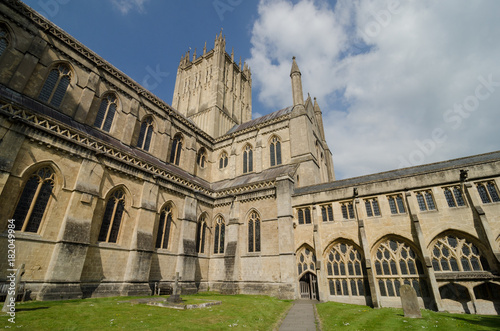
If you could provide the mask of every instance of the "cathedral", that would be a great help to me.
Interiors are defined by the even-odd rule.
[[[209,290],[229,294],[264,294],[286,299],[306,298],[383,307],[400,307],[399,287],[407,283],[415,289],[421,307],[441,311],[487,314],[500,313],[500,151],[335,181],[332,153],[326,142],[321,109],[316,99],[303,96],[299,59],[290,59],[291,103],[263,117],[252,119],[251,69],[226,52],[225,37],[218,33],[211,49],[181,56],[170,106],[57,26],[18,0],[3,0],[0,5],[0,237],[0,282],[7,282],[9,263],[9,228],[15,229],[15,266],[26,265],[22,280],[34,300],[53,300],[124,295],[146,295],[169,292],[177,279],[183,294]]]

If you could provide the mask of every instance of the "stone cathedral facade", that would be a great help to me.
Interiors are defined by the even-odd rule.
[[[16,265],[25,264],[24,281],[35,299],[45,300],[120,295],[148,295],[156,288],[169,290],[178,272],[183,293],[212,290],[228,293],[266,294],[288,299],[303,298],[365,304],[377,307],[400,306],[399,289],[402,283],[414,286],[422,307],[438,310],[497,314],[500,310],[500,151],[448,161],[335,181],[332,154],[325,140],[321,110],[316,100],[303,97],[300,71],[295,58],[291,62],[291,86],[294,98],[284,108],[252,120],[251,69],[226,52],[225,37],[217,34],[213,49],[180,58],[172,104],[164,103],[105,60],[18,0],[5,0],[0,3],[0,265],[0,281],[7,281],[9,219],[16,227]]]

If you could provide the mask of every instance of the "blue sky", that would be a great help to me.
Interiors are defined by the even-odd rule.
[[[500,65],[499,21],[500,1],[488,0],[337,0],[181,0],[25,0],[28,4],[139,83],[150,87],[151,91],[166,102],[171,103],[177,67],[181,56],[190,49],[201,54],[206,40],[208,49],[212,49],[215,36],[223,28],[228,53],[234,47],[236,60],[240,57],[250,65],[252,72],[253,113],[256,117],[292,104],[289,74],[292,56],[296,56],[302,75],[305,98],[308,92],[318,100],[323,113],[327,142],[333,154],[336,175],[339,179],[500,150]],[[149,80],[152,72],[160,72],[156,81]]]

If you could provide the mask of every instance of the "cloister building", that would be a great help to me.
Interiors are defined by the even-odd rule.
[[[48,300],[117,295],[149,295],[157,288],[168,290],[179,273],[182,293],[212,290],[228,293],[265,294],[287,299],[304,298],[392,307],[400,307],[399,286],[410,283],[416,291],[422,307],[443,311],[498,314],[500,305],[500,151],[353,178],[335,180],[332,153],[326,142],[321,110],[316,99],[303,96],[300,70],[295,58],[291,62],[292,104],[262,117],[252,120],[251,69],[226,52],[225,37],[217,34],[212,50],[204,48],[202,54],[185,54],[179,63],[172,105],[165,103],[98,55],[20,1],[5,0],[0,3],[0,277],[0,282],[7,279],[8,222],[13,218],[16,232],[16,265],[25,264],[23,280],[35,299]]]

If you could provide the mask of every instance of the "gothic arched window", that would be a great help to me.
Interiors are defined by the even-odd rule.
[[[125,193],[120,189],[114,191],[108,199],[105,210],[98,239],[98,241],[116,243],[118,236],[122,219],[122,217],[125,207]]]
[[[108,94],[103,97],[94,123],[94,126],[107,132],[109,132],[112,124],[117,107],[118,99],[114,94]]]
[[[297,254],[297,260],[298,274],[300,279],[302,275],[302,274],[308,271],[314,273],[315,273],[316,267],[316,258],[314,253],[310,248],[306,247],[303,247]]]
[[[159,248],[168,249],[171,229],[173,220],[173,209],[171,205],[166,205],[168,206],[164,207],[160,213],[159,223],[156,242],[155,248]]]
[[[179,165],[183,141],[182,135],[180,134],[176,134],[173,139],[172,144],[170,158],[170,163],[177,165]]]
[[[481,199],[483,203],[500,202],[500,197],[498,191],[494,182],[493,181],[489,181],[487,182],[477,183],[477,189]]]
[[[34,172],[27,181],[25,185],[14,213],[13,218],[15,221],[15,230],[20,231],[37,233],[53,189],[54,185],[54,181],[55,173],[48,167],[44,167]]]
[[[222,169],[227,167],[228,163],[228,156],[226,152],[223,152],[220,157],[219,160],[219,169]]]
[[[457,272],[480,271],[489,270],[489,266],[486,260],[477,247],[465,238],[460,238],[454,235],[446,235],[446,236],[439,238],[435,243],[432,250],[432,263],[433,267],[436,272]]]
[[[222,216],[218,216],[215,224],[214,239],[214,253],[217,254],[223,254],[224,252],[225,229],[225,224],[224,220]]]
[[[329,285],[330,295],[357,296],[364,296],[369,290],[368,283],[365,274],[362,257],[358,250],[353,245],[342,242],[334,245],[327,254],[326,262],[327,274]]]
[[[253,151],[251,145],[247,144],[249,145],[246,145],[244,150],[243,153],[243,173],[252,172],[253,170]]]
[[[198,151],[197,156],[197,163],[201,168],[205,168],[207,160],[207,153],[205,148],[203,147]]]
[[[429,297],[426,279],[421,261],[413,249],[408,245],[395,239],[388,239],[380,244],[377,249],[375,256],[375,269],[381,296],[399,296],[399,289],[401,285],[406,284],[410,285],[415,289],[417,296],[424,297]]]
[[[279,165],[282,163],[281,156],[281,143],[278,137],[274,136],[271,140],[270,145],[270,165],[273,166]]]
[[[260,233],[260,220],[259,215],[254,210],[250,215],[248,222],[248,251],[251,252],[260,252],[261,248]]]
[[[62,101],[71,80],[71,71],[69,67],[65,64],[59,64],[57,67],[52,69],[49,73],[42,89],[40,93],[39,98],[41,101],[46,102],[55,107],[59,107]]]
[[[142,149],[146,151],[149,151],[152,136],[153,132],[153,121],[151,117],[147,117],[142,121],[140,129],[139,136],[137,144],[137,147]]]
[[[206,232],[207,225],[206,224],[206,216],[201,216],[197,224],[196,239],[196,251],[199,253],[204,253],[204,249]]]
[[[2,24],[0,24],[0,56],[2,56],[5,51],[9,46],[10,42],[10,35],[8,29]]]

